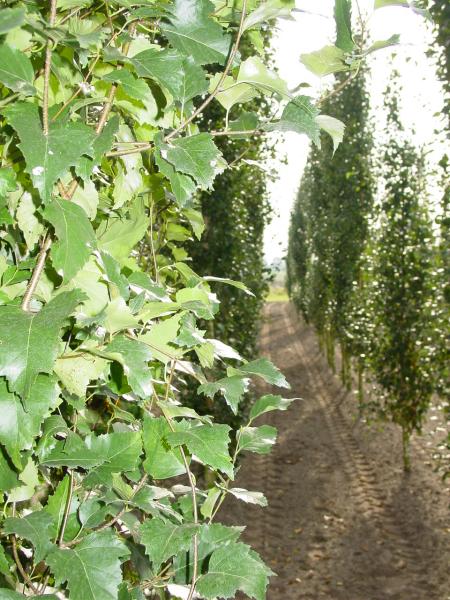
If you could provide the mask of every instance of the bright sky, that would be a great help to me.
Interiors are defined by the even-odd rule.
[[[437,81],[433,60],[425,55],[433,39],[430,24],[406,8],[389,7],[375,11],[369,23],[372,40],[386,39],[395,33],[401,34],[401,46],[395,48],[394,64],[400,71],[403,90],[403,118],[405,125],[410,127],[418,144],[423,144],[431,150],[430,161],[441,154],[438,149],[444,142],[438,132],[442,129],[439,114],[442,108],[443,99],[441,83]],[[273,44],[275,62],[281,75],[292,89],[303,81],[312,85],[306,92],[316,96],[334,80],[332,76],[319,79],[309,72],[299,60],[300,55],[318,49],[327,44],[333,44],[335,37],[333,15],[334,0],[296,0],[296,7],[314,14],[295,13],[295,21],[279,20]],[[277,163],[274,168],[280,177],[269,186],[270,199],[274,212],[272,223],[267,227],[265,235],[265,254],[268,262],[285,255],[290,213],[307,157],[309,145],[307,137],[288,132],[277,144]],[[376,116],[377,137],[382,138],[383,120],[382,97],[391,69],[392,49],[385,49],[374,54],[371,63],[370,93],[372,100],[372,109]],[[362,11],[373,5],[373,0],[359,0]],[[287,157],[287,163],[283,164],[283,157]]]

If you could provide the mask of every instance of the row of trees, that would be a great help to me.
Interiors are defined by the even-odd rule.
[[[289,239],[288,264],[288,288],[292,298],[305,317],[316,328],[331,366],[335,368],[335,343],[341,347],[341,379],[350,388],[356,373],[361,408],[366,407],[377,418],[391,419],[403,429],[404,467],[409,470],[409,440],[413,431],[420,431],[432,394],[436,392],[449,399],[448,360],[449,356],[448,251],[448,198],[446,193],[436,214],[430,214],[427,187],[427,166],[423,153],[416,148],[403,128],[399,112],[398,81],[395,72],[386,93],[385,105],[387,137],[381,149],[374,154],[364,74],[360,73],[348,87],[339,92],[340,82],[336,83],[339,99],[334,105],[335,115],[347,123],[346,144],[338,149],[332,161],[328,160],[331,150],[326,139],[321,149],[314,148],[293,209]],[[366,402],[363,393],[364,376],[375,384],[375,394]]]

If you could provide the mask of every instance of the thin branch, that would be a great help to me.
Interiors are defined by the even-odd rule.
[[[138,146],[134,148],[128,149],[111,151],[106,153],[106,157],[118,157],[127,155],[131,155],[137,153],[145,152],[153,147],[153,143],[146,143]]]
[[[247,0],[243,0],[242,5],[242,10],[240,22],[236,40],[232,48],[224,70],[216,86],[212,92],[198,108],[184,121],[174,130],[164,138],[165,143],[170,140],[184,129],[208,106],[218,93],[229,72],[231,69],[238,50],[238,49],[243,32],[243,27],[246,14],[246,10]]]
[[[21,307],[24,311],[29,311],[30,301],[35,291],[44,268],[47,255],[47,253],[51,245],[51,238],[47,233],[44,238],[42,244],[37,260],[36,264],[22,300]]]
[[[49,110],[49,87],[51,70],[52,48],[52,41],[49,36],[47,41],[46,50],[44,74],[43,104],[43,132],[47,137],[49,130],[49,118],[48,114]],[[50,0],[50,16],[49,23],[51,28],[55,25],[56,17],[56,6],[57,0]]]
[[[38,589],[31,580],[29,576],[26,572],[21,562],[17,549],[17,545],[16,536],[13,534],[11,534],[11,538],[13,557],[18,569],[24,580],[24,581],[30,588],[34,593],[38,593]],[[15,501],[12,506],[12,516],[15,517],[15,510],[16,506]]]
[[[210,135],[214,137],[225,136],[231,136],[240,135],[238,136],[247,135],[262,135],[267,132],[260,129],[255,129],[253,130],[226,130],[210,131]]]
[[[153,238],[153,223],[154,225],[153,212],[154,203],[152,199],[150,207],[150,245],[153,262],[156,283],[159,284],[159,276],[157,263],[155,250]]]
[[[324,102],[338,94],[352,81],[356,78],[359,72],[359,68],[355,69],[351,75],[337,86],[329,93],[324,96],[317,101],[317,105],[320,106]]]

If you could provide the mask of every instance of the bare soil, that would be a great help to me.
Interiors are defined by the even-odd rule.
[[[251,454],[244,461],[236,482],[237,486],[265,492],[270,507],[262,508],[234,501],[226,502],[221,516],[227,523],[248,524],[244,537],[279,576],[271,579],[267,600],[450,600],[450,531],[448,487],[433,468],[432,453],[435,442],[426,436],[415,439],[412,452],[413,473],[405,475],[401,464],[401,442],[399,432],[392,426],[370,428],[358,418],[357,403],[353,394],[346,392],[328,367],[312,330],[300,322],[289,303],[267,304],[260,343],[262,354],[269,357],[286,375],[292,386],[288,396],[302,398],[291,406],[288,413],[270,413],[259,420],[278,427],[279,433],[278,444],[268,456]],[[274,392],[268,385],[262,392]]]

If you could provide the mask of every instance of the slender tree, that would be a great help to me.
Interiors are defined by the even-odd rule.
[[[386,103],[388,138],[382,157],[385,189],[382,199],[378,238],[371,289],[374,305],[374,330],[375,338],[371,360],[376,382],[381,387],[379,412],[402,427],[404,468],[410,470],[409,445],[411,434],[415,431],[420,432],[433,390],[432,367],[431,358],[433,350],[431,342],[433,295],[433,234],[427,208],[427,196],[424,184],[424,159],[405,134],[399,115],[398,97],[392,88],[398,87],[395,78],[388,90]]]

